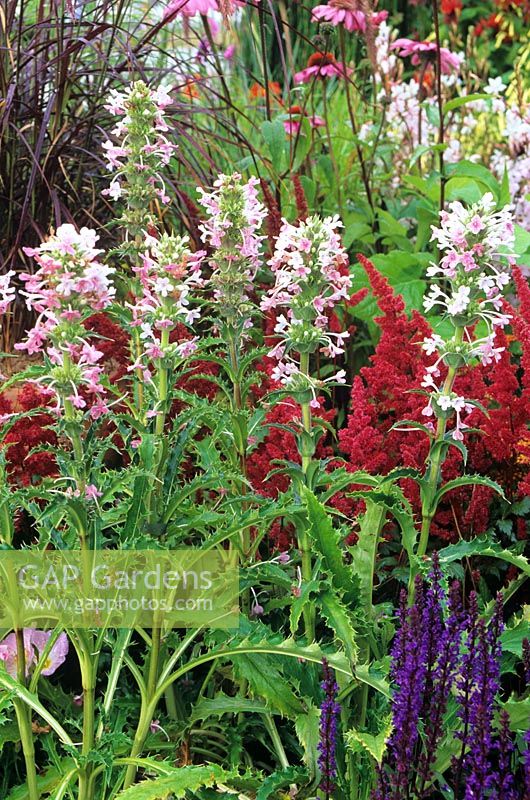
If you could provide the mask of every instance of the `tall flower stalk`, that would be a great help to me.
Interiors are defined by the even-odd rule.
[[[164,88],[152,89],[142,81],[136,81],[124,91],[111,90],[107,110],[119,120],[111,131],[112,138],[107,139],[103,145],[109,170],[113,173],[110,185],[102,193],[122,206],[121,214],[116,221],[125,231],[126,239],[125,252],[135,264],[141,253],[143,238],[148,228],[157,226],[159,215],[155,213],[158,205],[165,206],[170,202],[162,170],[167,166],[176,147],[167,137],[168,127],[165,117],[165,109],[173,101]]]
[[[245,408],[242,361],[243,350],[247,332],[252,326],[256,307],[250,296],[256,274],[261,264],[261,248],[264,237],[260,231],[267,212],[258,197],[257,187],[260,181],[252,177],[244,184],[241,175],[235,173],[231,175],[220,175],[215,182],[211,191],[200,190],[200,202],[208,216],[200,226],[202,241],[210,251],[208,261],[212,272],[205,285],[213,292],[213,318],[226,348],[228,363],[228,374],[232,384],[232,405],[234,425],[234,439],[238,453],[242,477],[241,492],[246,495],[247,470],[246,465],[247,439],[242,414]],[[241,535],[241,547],[244,559],[248,556],[250,547],[249,532],[246,528]]]
[[[274,331],[280,339],[268,355],[277,361],[271,375],[299,404],[301,409],[302,427],[298,440],[303,476],[306,481],[316,446],[316,440],[312,417],[312,409],[319,408],[318,394],[324,387],[345,382],[345,372],[341,370],[324,380],[315,379],[310,373],[310,358],[318,351],[331,358],[343,353],[348,332],[334,332],[330,330],[328,314],[339,301],[347,298],[351,285],[347,255],[341,243],[339,232],[342,224],[337,216],[325,218],[311,216],[296,226],[285,221],[277,238],[274,253],[269,262],[276,281],[261,302],[262,311],[280,310]],[[312,576],[312,562],[309,538],[306,529],[299,529],[298,542],[301,554],[303,581],[309,581]],[[314,636],[314,609],[307,607],[304,612],[306,635],[310,642]]]
[[[464,438],[467,417],[478,404],[472,399],[468,399],[455,392],[455,381],[460,370],[479,361],[485,366],[499,360],[504,349],[496,344],[496,333],[510,322],[510,317],[504,312],[502,293],[510,279],[509,270],[513,264],[514,226],[511,210],[508,206],[496,212],[494,198],[488,193],[477,203],[468,208],[456,201],[440,214],[441,227],[433,227],[432,240],[436,241],[442,255],[439,265],[431,265],[427,276],[436,279],[424,301],[426,311],[441,309],[453,325],[453,335],[446,339],[435,333],[423,341],[423,348],[427,354],[437,356],[435,363],[427,368],[423,383],[429,398],[423,413],[427,419],[436,418],[436,427],[429,423],[433,431],[422,511],[422,525],[418,553],[420,557],[426,553],[431,523],[436,511],[436,497],[446,452],[451,442],[458,445]],[[449,420],[455,421],[448,433]]]

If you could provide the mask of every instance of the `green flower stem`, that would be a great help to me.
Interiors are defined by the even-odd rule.
[[[154,717],[159,695],[155,694],[156,695],[143,705],[135,735],[130,755],[130,760],[136,759],[142,751],[146,739],[149,732],[149,728]],[[125,776],[123,786],[124,790],[130,787],[134,782],[136,776],[137,768],[136,763],[129,763]]]
[[[233,404],[235,413],[243,410],[243,402],[241,388],[241,384],[239,378],[239,349],[236,334],[228,335],[228,344],[230,364],[233,377]],[[248,558],[251,544],[249,527],[245,527],[241,532],[241,547],[244,561]],[[246,453],[244,449],[239,455],[241,473],[244,479],[241,484],[241,493],[244,497],[247,492],[247,472]],[[248,504],[243,504],[243,510],[246,510]]]
[[[167,412],[166,406],[168,395],[168,368],[162,364],[158,371],[158,404],[161,410],[156,419],[155,430],[155,435],[163,435]],[[167,328],[161,331],[161,339],[160,346],[164,353],[169,344],[169,331]]]
[[[86,651],[81,663],[83,698],[83,721],[81,754],[82,760],[79,776],[79,791],[78,800],[92,800],[91,783],[91,764],[87,761],[94,749],[95,735],[95,678],[97,666],[97,659],[92,658],[91,647]]]
[[[302,578],[304,582],[309,582],[312,578],[312,561],[309,537],[305,529],[298,530],[298,542],[301,554],[301,566]],[[310,643],[314,640],[315,634],[315,609],[306,603],[303,613],[304,623],[307,642]],[[312,421],[311,408],[309,402],[301,403],[302,422],[303,428],[308,439],[312,434]],[[301,453],[302,463],[302,473],[306,476],[312,460],[312,455],[306,451],[306,446],[303,444]],[[309,376],[309,353],[300,353],[300,372],[305,375]]]
[[[81,497],[83,498],[87,482],[86,479],[84,450],[81,435],[81,427],[78,420],[75,408],[70,400],[65,396],[63,396],[64,413],[65,417],[67,433],[71,442],[75,461],[73,469],[77,484]],[[78,530],[81,551],[86,551],[88,545],[86,531],[83,526],[83,530]],[[67,376],[71,368],[71,360],[69,354],[63,354],[63,365]]]
[[[437,446],[431,459],[427,477],[428,489],[422,510],[422,524],[420,538],[417,553],[418,558],[422,558],[426,554],[431,524],[436,512],[436,507],[433,501],[440,481],[441,471],[443,465],[441,448]],[[451,393],[459,367],[449,367],[441,394],[447,395]],[[442,442],[446,434],[447,420],[442,417],[438,418],[435,438],[433,446],[438,445]],[[456,326],[453,338],[453,344],[458,345],[462,342],[465,328],[464,326]]]
[[[139,720],[130,755],[131,760],[141,754],[148,734],[150,726],[155,714],[157,704],[160,698],[158,687],[159,669],[161,649],[161,627],[156,625],[158,621],[155,617],[155,625],[152,631],[152,635],[145,693],[142,693],[142,703]],[[125,776],[124,789],[132,785],[136,778],[137,765],[130,763]],[[171,712],[175,704],[174,687],[170,684],[165,691],[166,698],[170,697],[168,710]]]
[[[143,388],[143,376],[142,371],[139,367],[135,370],[136,380],[134,384],[135,401],[139,410],[143,408],[144,397]],[[134,347],[133,362],[135,363],[141,357],[142,351],[142,347],[140,335],[140,331],[136,326],[133,330],[132,345]]]
[[[76,468],[80,491],[83,493],[86,484],[84,472],[84,456],[83,447],[80,434],[80,428],[75,409],[71,401],[64,395],[63,400],[68,435],[72,444],[73,451],[76,462]],[[65,352],[63,355],[63,365],[66,377],[70,373],[72,365],[70,356]]]
[[[13,700],[26,768],[26,777],[28,793],[28,800],[39,800],[40,794],[37,783],[34,743],[33,737],[31,709],[21,700],[15,697]],[[24,630],[18,627],[15,631],[17,654],[17,677],[20,684],[26,686],[26,668],[24,638]]]
[[[234,407],[236,411],[242,410],[242,399],[241,388],[238,376],[239,368],[238,349],[235,335],[231,335],[228,342],[230,362],[233,375],[233,387]]]
[[[37,781],[33,735],[31,717],[31,709],[26,706],[20,699],[14,699],[13,703],[15,710],[25,763],[26,769],[26,779],[28,794],[27,793],[28,800],[39,800],[40,796]]]
[[[264,714],[264,724],[269,734],[282,769],[288,769],[290,766],[284,747],[272,714]]]

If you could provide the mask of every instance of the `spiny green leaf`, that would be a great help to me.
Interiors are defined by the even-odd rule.
[[[374,760],[380,765],[382,761],[386,748],[386,744],[392,732],[392,722],[391,717],[387,717],[384,726],[376,736],[366,732],[361,732],[354,729],[347,731],[345,735],[347,746],[354,751],[358,751],[359,747],[367,751]]]
[[[304,751],[303,761],[308,766],[312,778],[317,772],[317,760],[319,736],[320,716],[320,709],[311,704],[306,713],[300,714],[295,721],[295,728],[297,736]]]
[[[283,770],[274,772],[266,778],[261,785],[256,795],[256,800],[267,800],[270,798],[278,798],[277,791],[283,787],[302,782],[304,778],[304,774],[301,770],[294,767],[290,767]]]
[[[442,549],[439,553],[440,562],[442,566],[462,559],[471,556],[476,556],[497,558],[506,562],[512,564],[522,570],[525,574],[530,576],[530,564],[525,556],[517,554],[505,549],[494,543],[487,537],[477,537],[470,541],[461,541],[455,544]]]
[[[330,590],[322,594],[319,599],[319,604],[329,626],[334,633],[337,640],[343,647],[351,663],[356,663],[358,652],[356,641],[356,634],[352,622],[352,617],[344,603],[339,598],[336,593]]]
[[[213,698],[204,698],[197,703],[193,709],[189,722],[191,724],[201,719],[206,719],[213,716],[221,716],[225,714],[254,713],[270,713],[270,709],[262,702],[237,695],[234,698],[221,693]]]
[[[495,481],[485,476],[477,475],[466,475],[459,478],[449,481],[439,490],[435,496],[434,502],[437,505],[445,494],[453,489],[470,485],[481,485],[491,489],[498,494],[506,501],[506,498],[502,487]]]
[[[121,792],[117,795],[117,800],[166,800],[170,798],[184,798],[187,791],[196,791],[203,787],[213,786],[227,774],[215,764],[204,766],[188,766],[176,769],[170,774],[151,781],[144,781]]]
[[[328,573],[332,583],[337,590],[342,592],[346,603],[354,603],[357,596],[358,589],[354,574],[350,566],[344,563],[344,552],[341,546],[339,533],[334,529],[331,518],[324,507],[309,489],[302,487],[302,497],[306,505],[309,521],[308,532],[323,560],[323,566]]]

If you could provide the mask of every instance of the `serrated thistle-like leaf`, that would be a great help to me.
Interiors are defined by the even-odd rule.
[[[331,518],[322,504],[308,488],[302,487],[302,498],[306,506],[309,522],[308,533],[316,548],[323,560],[323,567],[328,573],[331,581],[336,590],[341,592],[346,604],[354,604],[358,597],[358,585],[351,567],[344,562],[344,552],[341,546],[340,536],[333,526]]]
[[[525,556],[513,553],[509,550],[505,549],[494,543],[487,537],[477,537],[470,541],[462,541],[444,548],[439,551],[440,564],[442,565],[457,561],[470,556],[476,556],[497,558],[518,567],[525,575],[530,576],[530,563]]]
[[[221,693],[213,698],[204,698],[197,703],[194,707],[189,720],[190,725],[194,723],[198,720],[207,719],[213,716],[220,717],[226,714],[253,713],[260,713],[258,714],[270,713],[270,709],[267,708],[266,704],[257,699],[251,699],[237,695],[233,697]]]
[[[264,653],[247,653],[242,655],[234,661],[234,670],[237,677],[245,679],[248,683],[251,693],[258,698],[262,698],[266,703],[269,710],[274,711],[289,718],[295,719],[298,714],[302,713],[303,707],[301,700],[297,697],[287,678],[275,663],[275,659]]]
[[[380,765],[386,750],[386,744],[392,732],[392,722],[391,717],[387,717],[384,726],[376,735],[365,732],[362,732],[352,729],[346,732],[345,737],[347,747],[355,752],[362,748],[373,758],[378,765]]]
[[[353,664],[357,663],[358,649],[356,642],[356,632],[353,625],[352,616],[348,608],[335,591],[329,590],[321,595],[318,602],[323,615],[325,618],[329,628],[333,631],[336,641],[341,644],[349,660]]]
[[[311,777],[317,774],[318,745],[320,737],[320,709],[311,703],[308,708],[306,713],[299,715],[295,721],[295,728],[298,739],[303,749],[303,760],[310,771]]]
[[[150,781],[143,781],[121,792],[116,796],[116,800],[163,800],[184,798],[187,792],[195,792],[202,788],[215,786],[217,782],[227,778],[229,774],[215,764],[203,766],[187,766],[173,770],[171,774],[160,777]]]
[[[52,793],[60,786],[61,782],[67,774],[76,768],[73,759],[63,759],[58,762],[58,766],[51,767],[41,774],[37,776],[37,784],[39,792],[43,796],[51,795],[53,797]],[[30,796],[27,784],[14,787],[5,798],[5,800],[29,800]]]
[[[286,769],[276,771],[264,779],[260,787],[257,792],[255,800],[270,800],[270,798],[276,799],[278,790],[289,785],[302,782],[305,776],[303,771],[295,767],[290,767]]]
[[[440,502],[441,498],[448,492],[456,488],[472,485],[480,485],[489,488],[506,500],[506,497],[502,488],[497,482],[485,476],[477,475],[465,475],[450,481],[449,481],[441,487],[439,491],[436,493],[434,501],[436,505]]]

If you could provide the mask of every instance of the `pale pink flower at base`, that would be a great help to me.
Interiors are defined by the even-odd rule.
[[[345,29],[351,32],[365,32],[368,24],[368,19],[366,14],[358,7],[356,0],[332,0],[326,5],[318,5],[312,11],[312,20],[315,22],[326,22],[335,26],[343,25]],[[381,11],[372,13],[369,24],[373,27],[377,27],[388,18],[388,11]]]
[[[69,645],[67,637],[65,633],[61,633],[53,645],[45,660],[41,675],[47,676],[52,675],[64,662],[69,650]],[[41,655],[46,647],[52,632],[33,630],[31,636],[32,645],[36,648],[36,661],[39,661]]]
[[[437,59],[437,46],[435,42],[420,42],[405,38],[399,38],[391,46],[392,49],[396,49],[401,57],[411,57],[411,63],[416,66],[427,60],[434,63]],[[461,59],[457,54],[453,53],[446,48],[442,47],[440,49],[441,69],[443,74],[449,74],[454,71],[457,72],[461,65]]]
[[[51,633],[34,629],[24,629],[25,666],[26,676],[29,675],[30,669],[38,662],[48,643]],[[41,674],[45,676],[52,675],[65,661],[69,648],[68,640],[65,633],[61,633],[47,655]],[[7,673],[13,677],[17,678],[17,649],[16,636],[14,632],[6,637],[0,644],[0,658],[4,663]]]

